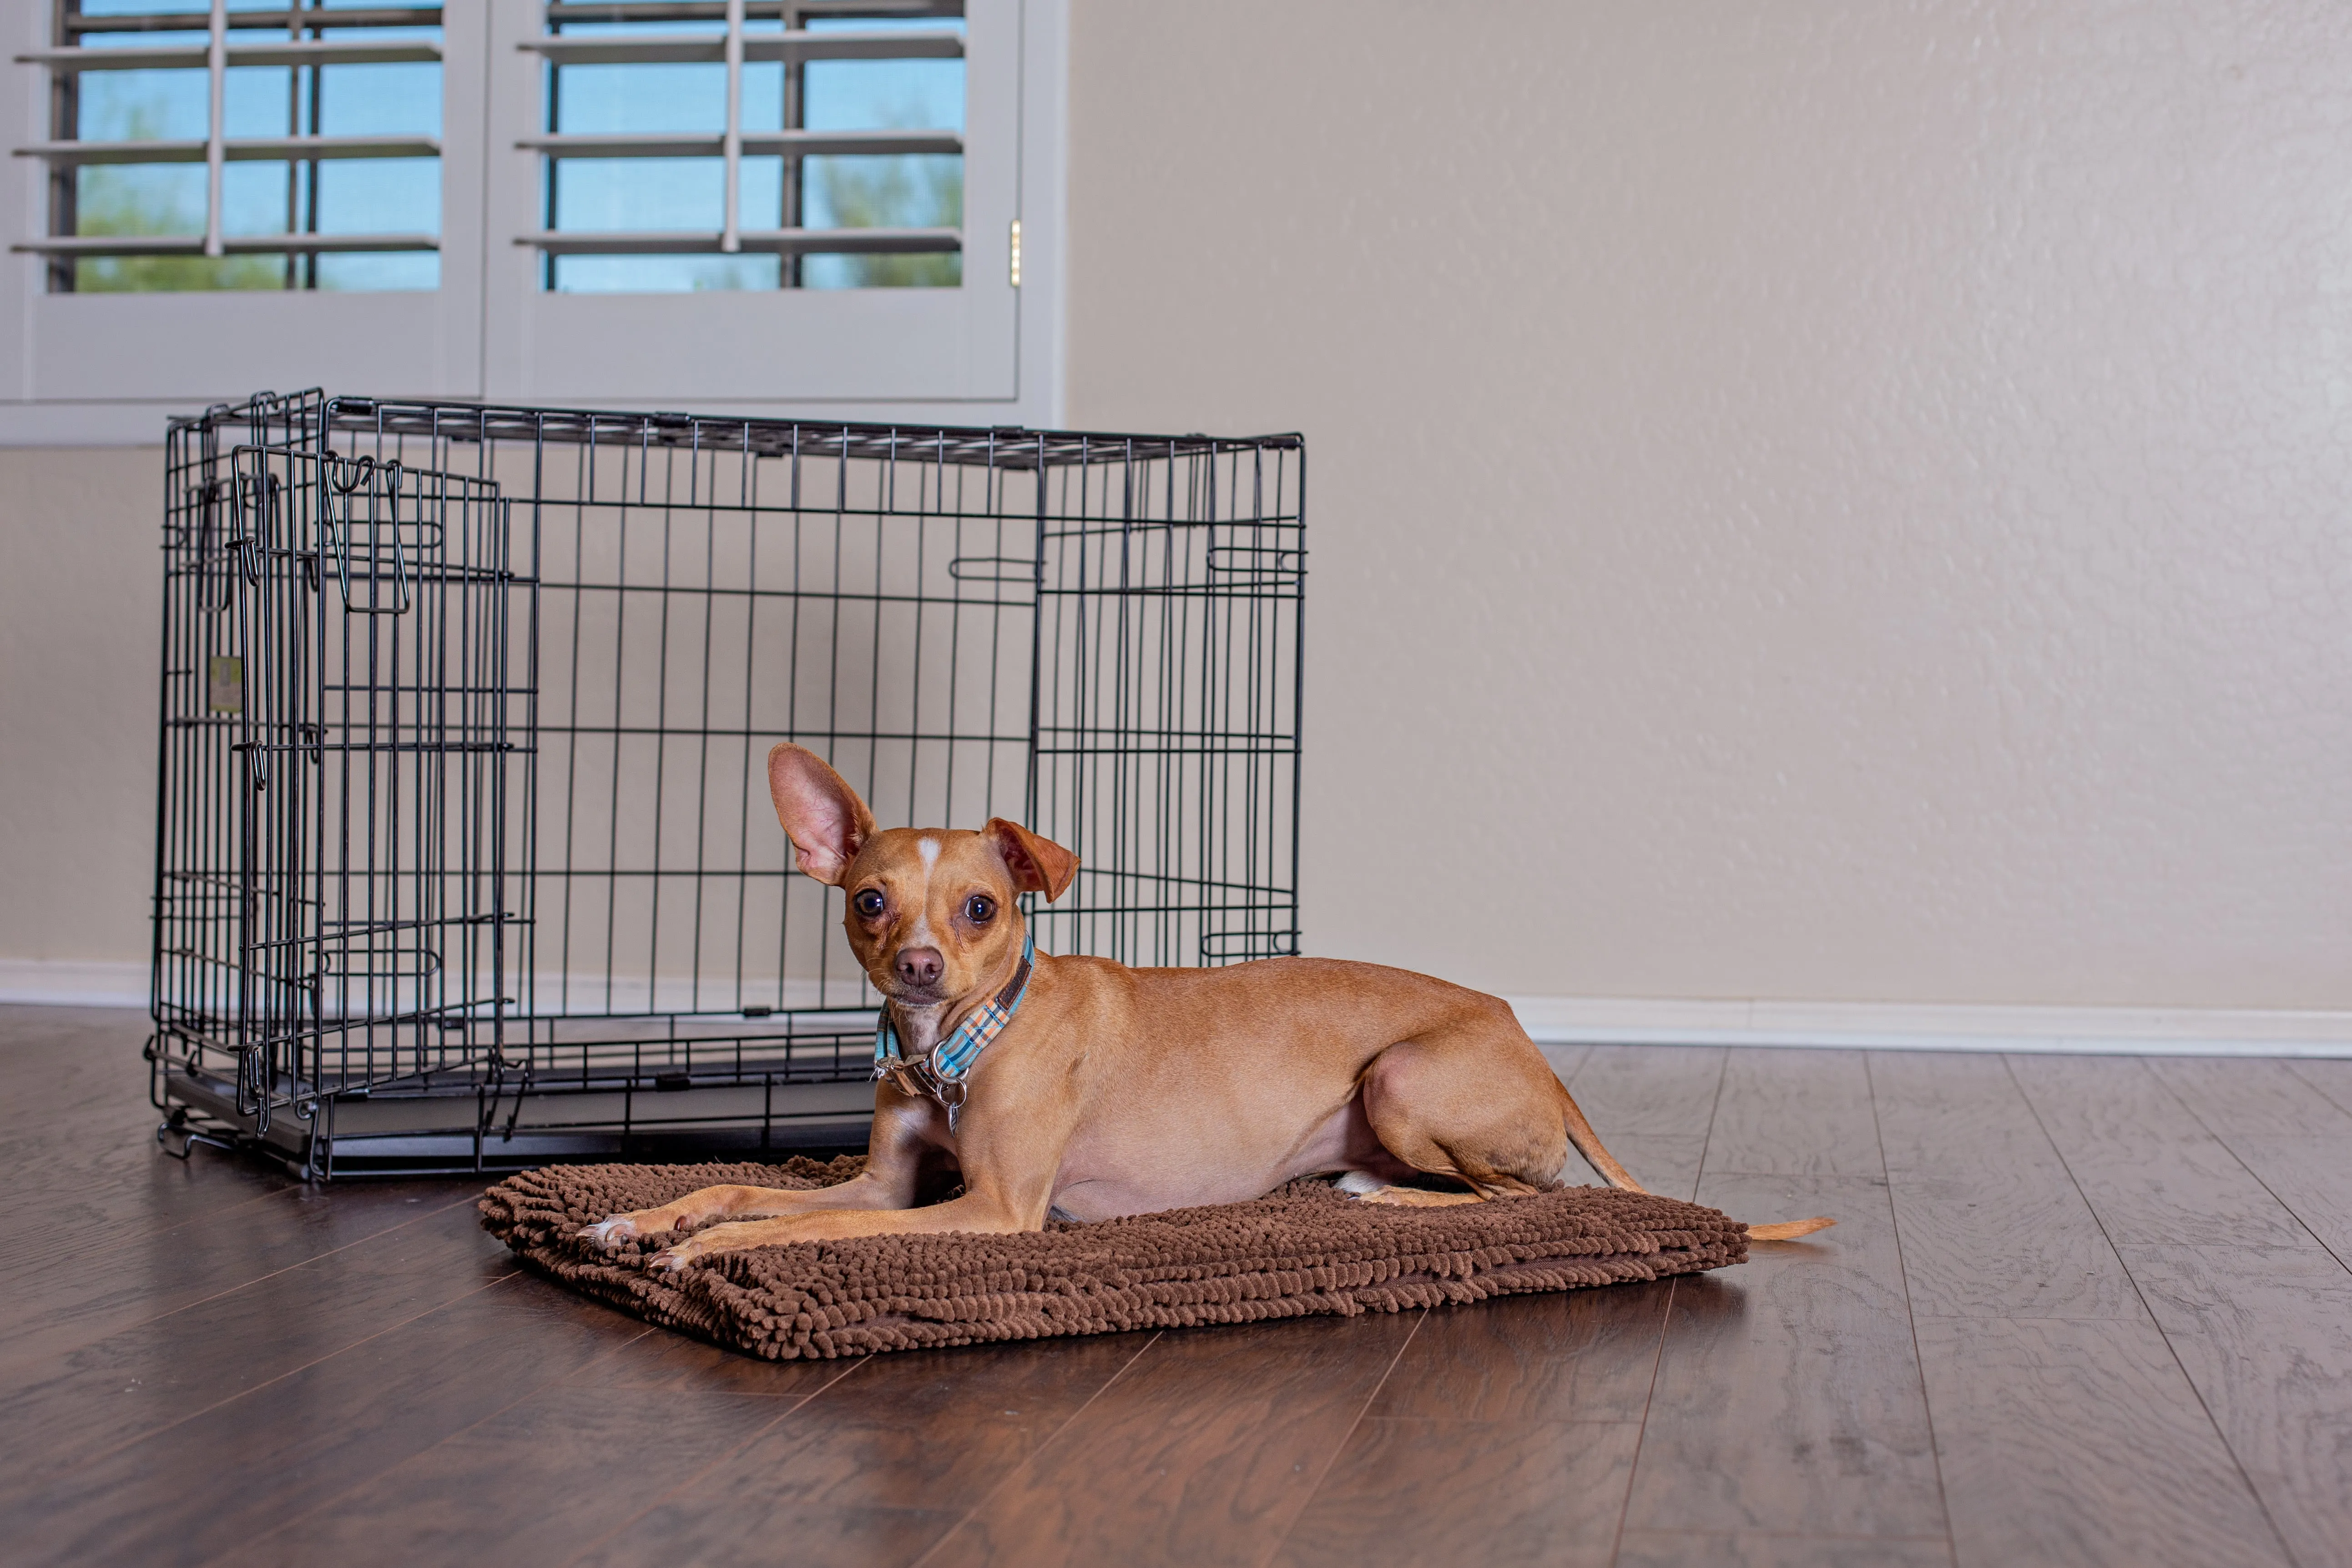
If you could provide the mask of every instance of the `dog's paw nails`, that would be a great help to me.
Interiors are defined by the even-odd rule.
[[[677,1247],[672,1247],[656,1254],[646,1266],[652,1270],[676,1274],[684,1269],[692,1260],[691,1255]]]
[[[624,1215],[613,1216],[585,1227],[577,1233],[580,1239],[607,1249],[612,1248],[637,1235],[637,1227],[634,1219]]]

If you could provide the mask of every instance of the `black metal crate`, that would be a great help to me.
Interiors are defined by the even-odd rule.
[[[1304,458],[1296,436],[1224,439],[843,425],[393,402],[303,393],[174,421],[168,445],[162,753],[154,918],[153,1094],[180,1136],[262,1149],[320,1178],[364,1171],[484,1170],[643,1152],[835,1146],[863,1142],[875,996],[840,939],[838,893],[793,872],[761,777],[767,748],[791,739],[826,755],[888,824],[973,826],[994,814],[1021,819],[1081,855],[1084,869],[1060,902],[1029,910],[1041,948],[1149,964],[1211,964],[1296,952]]]

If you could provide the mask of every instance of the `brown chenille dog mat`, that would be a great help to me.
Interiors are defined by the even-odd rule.
[[[1586,1186],[1484,1204],[1430,1208],[1360,1203],[1319,1181],[1299,1181],[1254,1202],[1192,1208],[1007,1236],[935,1234],[804,1243],[716,1255],[676,1274],[648,1272],[646,1262],[676,1237],[649,1236],[609,1252],[576,1239],[575,1231],[612,1214],[654,1206],[704,1186],[732,1183],[802,1190],[849,1179],[865,1162],[847,1156],[826,1163],[796,1157],[785,1164],[555,1166],[516,1175],[490,1188],[479,1203],[483,1226],[530,1263],[569,1287],[644,1318],[766,1359],[826,1358],[978,1342],[1414,1308],[1658,1278],[1740,1264],[1748,1255],[1747,1226],[1713,1209],[1663,1197]]]

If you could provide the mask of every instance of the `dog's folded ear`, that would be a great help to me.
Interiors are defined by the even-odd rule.
[[[981,831],[1003,858],[1017,889],[1024,892],[1043,892],[1050,902],[1067,889],[1080,865],[1079,858],[1060,846],[1003,818],[992,818]]]
[[[767,763],[772,798],[780,823],[794,846],[798,868],[822,883],[838,886],[849,864],[876,830],[874,819],[859,795],[824,761],[804,748],[785,742],[772,748]]]

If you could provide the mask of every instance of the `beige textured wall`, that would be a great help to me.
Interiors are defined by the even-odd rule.
[[[1304,428],[1312,449],[1307,931],[1313,950],[1403,963],[1515,994],[2352,1008],[2352,12],[2329,0],[2252,5],[1540,3],[1465,5],[1080,0],[1074,21],[1068,410],[1074,424],[1150,430]],[[0,452],[0,958],[142,959],[152,821],[157,452]]]
[[[163,453],[159,449],[0,450],[0,959],[145,961],[152,860]]]
[[[2336,0],[2237,4],[1566,3],[1079,0],[1072,41],[1069,417],[1108,429],[1305,429],[1311,446],[1307,932],[1314,951],[1403,963],[1514,994],[2345,1008],[2352,997],[2352,12]]]

